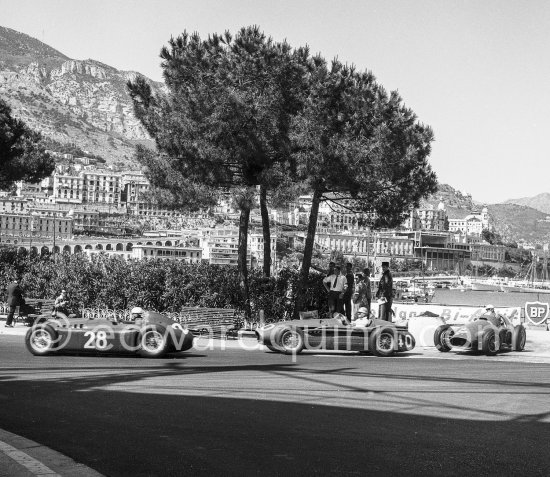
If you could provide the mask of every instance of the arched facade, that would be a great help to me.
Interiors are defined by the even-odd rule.
[[[66,243],[61,242],[55,245],[55,251],[52,243],[47,243],[43,244],[37,243],[31,246],[14,238],[3,241],[3,243],[17,246],[18,253],[22,253],[23,250],[32,251],[37,254],[63,253],[64,254],[77,254],[85,251],[94,252],[99,252],[103,251],[110,252],[132,252],[134,245],[145,245],[161,247],[172,247],[178,245],[179,240],[167,240],[147,241],[141,240],[136,242],[115,240],[111,241],[106,240],[89,242],[82,242],[76,243],[72,242]]]

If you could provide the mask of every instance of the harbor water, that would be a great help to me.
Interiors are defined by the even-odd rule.
[[[497,307],[524,307],[526,303],[533,302],[550,303],[550,294],[524,293],[515,292],[507,293],[495,291],[475,291],[469,290],[463,291],[451,289],[436,289],[434,299],[430,302],[434,304],[453,305],[460,305],[483,306],[491,304]]]

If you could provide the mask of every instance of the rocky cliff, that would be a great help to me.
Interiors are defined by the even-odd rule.
[[[127,163],[132,161],[135,142],[151,143],[150,138],[134,115],[132,105],[125,86],[128,79],[134,78],[138,73],[118,70],[94,60],[72,60],[56,50],[29,36],[0,26],[0,94],[11,106],[15,115],[23,120],[31,127],[60,142],[71,143],[103,157],[109,162]],[[155,88],[162,85],[151,82]]]

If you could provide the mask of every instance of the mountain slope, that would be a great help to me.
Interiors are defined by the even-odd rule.
[[[526,205],[518,204],[508,200],[507,203],[487,205],[491,223],[496,233],[500,234],[504,242],[516,242],[523,240],[532,243],[550,243],[550,220],[546,219],[548,213],[542,210],[546,199],[550,200],[550,194],[541,194],[536,197],[518,200],[526,201]],[[469,194],[458,191],[448,184],[440,184],[437,192],[427,199],[423,205],[432,205],[435,209],[442,200],[450,217],[464,217],[471,212],[479,212],[482,206],[476,203]]]
[[[436,209],[440,202],[444,203],[446,207],[450,207],[458,209],[464,209],[473,210],[477,208],[470,194],[462,192],[447,184],[438,184],[438,191],[432,195],[421,204],[424,206],[429,205],[433,205]]]
[[[138,73],[121,71],[94,60],[73,60],[38,40],[5,27],[0,27],[0,96],[8,102],[13,109],[13,114],[23,120],[31,127],[60,142],[74,143],[82,149],[104,157],[108,163],[131,164],[133,156],[133,149],[136,142],[153,145],[149,137],[133,113],[133,107],[125,86],[127,81],[134,78]],[[160,88],[160,84],[150,81],[154,88]]]
[[[531,207],[547,214],[550,214],[550,193],[542,193],[532,197],[523,198],[517,199],[509,199],[504,203],[509,203]]]
[[[494,225],[496,232],[500,234],[505,242],[518,241],[522,239],[534,243],[550,243],[550,221],[546,221],[546,214],[530,207],[509,203],[505,204],[498,204],[488,205],[488,209]]]

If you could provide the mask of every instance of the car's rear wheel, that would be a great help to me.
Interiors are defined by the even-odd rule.
[[[49,354],[54,350],[58,339],[58,334],[52,327],[46,324],[42,324],[33,327],[28,331],[25,337],[25,344],[27,348],[33,355],[42,356]]]
[[[486,355],[491,356],[496,355],[499,350],[497,346],[497,340],[495,332],[493,329],[489,329],[483,334],[482,343],[482,350]]]
[[[434,335],[434,343],[436,348],[441,352],[447,352],[451,350],[452,346],[450,340],[450,338],[454,335],[454,331],[450,325],[441,325],[435,330]]]
[[[398,347],[397,331],[393,328],[387,327],[385,328],[379,328],[374,330],[369,337],[369,349],[374,355],[385,357],[393,356]]]
[[[139,341],[140,349],[138,350],[138,354],[143,357],[150,358],[156,358],[161,357],[167,353],[168,349],[168,339],[165,327],[162,327],[157,325],[145,328],[139,335]]]
[[[523,351],[525,347],[526,341],[526,331],[524,326],[520,324],[520,325],[514,327],[512,337],[512,349],[515,351]]]
[[[283,353],[288,354],[299,354],[304,348],[304,339],[302,331],[298,329],[292,328],[285,328],[280,333],[277,341],[277,345]]]

